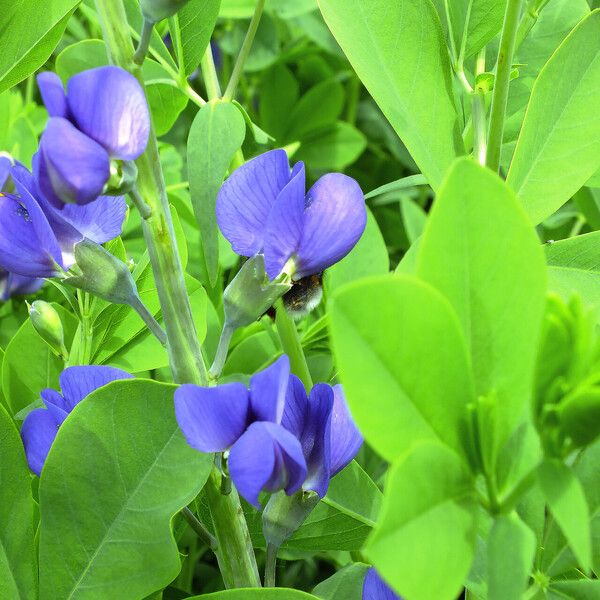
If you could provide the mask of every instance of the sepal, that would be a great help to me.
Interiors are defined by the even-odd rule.
[[[52,305],[42,300],[35,300],[29,307],[29,315],[33,326],[36,331],[57,356],[64,359],[69,355],[65,346],[63,325],[59,315]]]
[[[176,13],[189,1],[187,0],[141,0],[141,7],[144,18],[151,23],[156,23],[174,15]]]

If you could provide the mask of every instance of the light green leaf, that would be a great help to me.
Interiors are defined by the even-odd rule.
[[[4,600],[27,600],[37,597],[37,558],[34,546],[33,513],[33,502],[31,492],[31,480],[21,439],[12,421],[4,408],[0,404],[0,490],[0,597]]]
[[[422,172],[435,189],[440,184],[443,175],[455,157],[464,153],[464,149],[453,92],[451,69],[446,46],[438,15],[430,0],[403,0],[391,3],[386,0],[320,0],[319,5],[326,22],[361,79],[406,146]]]
[[[351,563],[338,571],[333,575],[320,583],[314,588],[313,593],[324,600],[338,600],[343,598],[345,600],[362,600],[362,594],[364,579],[369,566],[359,563]]]
[[[50,2],[43,0],[0,0],[0,13],[2,17],[2,26],[0,30],[0,44],[2,51],[0,58],[0,92],[12,87],[28,77],[44,64],[58,44],[66,27],[67,22],[80,0],[54,0]]]
[[[417,239],[421,237],[424,231],[427,219],[427,214],[421,206],[408,197],[400,199],[400,209],[402,216],[407,237],[410,243],[413,244]]]
[[[332,346],[345,392],[354,417],[366,440],[387,460],[393,461],[415,442],[422,440],[439,440],[464,454],[468,436],[466,405],[473,400],[473,388],[465,341],[456,316],[446,300],[430,286],[412,277],[398,275],[365,279],[340,288],[332,297],[330,303]]]
[[[219,12],[221,0],[192,0],[182,7],[177,14],[180,31],[184,62],[184,72],[186,76],[191,75],[199,66],[202,58],[210,42]]]
[[[586,305],[595,306],[600,305],[600,232],[593,232],[545,245],[545,249],[548,266],[549,289],[560,295],[566,302],[576,293],[579,294]]]
[[[459,594],[472,562],[476,535],[476,505],[473,498],[474,493],[473,482],[464,463],[452,450],[437,443],[426,442],[416,445],[396,461],[389,472],[382,516],[364,551],[366,555],[385,579],[401,596],[415,600],[454,600]]]
[[[255,589],[244,589],[230,590],[199,596],[190,597],[186,600],[281,600],[316,600],[316,597],[310,594],[293,589],[281,588],[274,588],[268,589],[259,588]]]
[[[299,83],[289,68],[284,65],[278,64],[266,71],[261,81],[259,111],[261,124],[268,133],[278,140],[283,140],[290,114],[296,104],[299,96]]]
[[[61,427],[43,469],[40,484],[41,533],[40,538],[40,576],[41,600],[122,597],[141,598],[168,584],[180,571],[180,559],[170,526],[171,518],[197,495],[209,474],[212,463],[211,455],[202,455],[187,445],[175,419],[173,407],[174,386],[143,380],[117,381],[95,392],[78,405]]]
[[[536,540],[533,533],[515,513],[511,515],[500,515],[495,518],[487,543],[488,591],[488,600],[521,600],[531,571],[536,548]]]
[[[496,398],[497,442],[503,444],[526,413],[531,390],[533,369],[542,317],[545,305],[546,279],[543,253],[534,231],[510,189],[494,174],[470,159],[462,159],[453,166],[434,203],[422,241],[418,261],[418,274],[443,294],[450,302],[458,315],[470,352],[477,394],[484,397],[493,392]]]
[[[187,147],[188,157],[188,167],[191,197],[195,215],[199,225],[207,269],[212,285],[216,281],[218,266],[218,236],[215,209],[217,195],[232,159],[244,140],[246,128],[244,119],[240,111],[233,104],[217,101],[213,101],[202,107],[196,116],[190,130]]]
[[[600,596],[600,580],[565,580],[561,581],[552,582],[549,588],[547,596],[548,600],[597,600]]]
[[[538,469],[538,481],[550,510],[568,541],[582,568],[586,571],[590,571],[592,560],[591,551],[590,517],[588,504],[581,484],[569,467],[556,460],[545,460]]]
[[[600,96],[591,92],[600,86],[600,48],[597,42],[600,35],[600,11],[594,11],[577,26],[561,45],[542,70],[534,86],[507,180],[525,207],[533,222],[537,224],[561,207],[600,168]]]
[[[368,211],[367,226],[359,242],[345,258],[328,269],[325,273],[324,280],[325,288],[328,294],[342,285],[371,275],[383,275],[389,273],[389,258],[386,245],[376,220],[369,209]]]

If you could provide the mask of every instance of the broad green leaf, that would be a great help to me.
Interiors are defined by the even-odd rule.
[[[320,133],[313,133],[304,140],[295,156],[297,160],[305,161],[310,168],[317,170],[325,170],[340,171],[355,162],[367,147],[367,140],[364,134],[351,124],[343,121],[338,121],[331,127]]]
[[[537,224],[561,207],[600,168],[600,96],[589,91],[600,87],[600,48],[597,42],[600,32],[600,11],[594,11],[577,26],[561,45],[542,70],[534,86],[507,180],[523,204],[533,222]]]
[[[192,0],[179,10],[177,15],[180,31],[184,63],[183,66],[185,75],[189,77],[199,66],[202,58],[210,42],[219,12],[221,0]]]
[[[401,596],[415,600],[454,600],[461,589],[472,562],[476,532],[476,510],[473,482],[463,461],[450,449],[437,443],[425,442],[414,446],[394,463],[389,473],[381,519],[367,543],[364,552],[384,578]]]
[[[0,11],[2,22],[0,29],[0,44],[2,48],[0,59],[0,92],[17,84],[28,77],[44,64],[58,44],[66,27],[67,22],[80,0],[54,0],[50,2],[43,0],[0,0]]]
[[[338,600],[343,598],[345,600],[362,600],[362,590],[368,566],[360,563],[353,563],[346,566],[327,579],[318,584],[313,590],[313,594],[324,600]]]
[[[171,518],[198,494],[210,472],[212,461],[211,455],[202,455],[187,445],[175,419],[173,407],[174,386],[143,380],[132,380],[113,383],[95,392],[75,408],[60,429],[43,469],[40,484],[41,529],[40,540],[40,600],[123,597],[142,598],[172,581],[180,569],[180,559],[170,526]]]
[[[446,46],[438,15],[430,0],[403,0],[391,3],[386,0],[320,0],[319,5],[326,22],[358,75],[406,146],[422,172],[433,187],[438,187],[445,172],[455,157],[464,153],[453,89],[451,69]]]
[[[590,514],[584,491],[581,484],[570,468],[555,460],[546,460],[538,469],[538,481],[542,490],[551,513],[558,523],[581,566],[586,571],[590,571],[592,560],[591,555]]]
[[[316,600],[316,597],[310,594],[293,589],[283,588],[274,588],[268,589],[259,588],[255,589],[244,589],[230,590],[209,594],[204,594],[200,596],[189,597],[187,600],[280,600]]]
[[[566,302],[576,293],[579,294],[586,305],[600,305],[600,232],[594,232],[545,245],[546,256],[548,267],[549,289],[560,295]]]
[[[29,319],[21,327],[6,348],[3,364],[2,375],[2,386],[4,395],[13,415],[29,405],[39,398],[40,392],[45,388],[52,387],[56,388],[58,384],[58,377],[64,366],[63,361],[55,356],[33,327]],[[74,316],[59,305],[53,305],[60,316],[64,328],[66,345],[69,349],[77,327],[77,321]]]
[[[278,64],[265,72],[261,82],[260,93],[259,113],[261,126],[277,140],[283,140],[288,124],[289,117],[299,97],[299,83],[289,68],[284,65]]]
[[[216,198],[234,154],[238,151],[244,140],[246,128],[244,119],[240,111],[231,103],[212,101],[198,111],[190,130],[187,147],[190,190],[194,211],[200,230],[206,264],[211,284],[215,284],[218,268],[218,235],[215,211]]]
[[[443,294],[449,301],[458,315],[470,352],[477,394],[483,397],[494,393],[497,400],[495,424],[498,445],[504,442],[527,411],[541,322],[545,304],[546,278],[543,253],[534,231],[510,189],[496,175],[469,159],[462,159],[453,166],[434,203],[422,241],[418,261],[418,274]]]
[[[413,244],[417,239],[421,237],[424,231],[427,219],[427,214],[421,206],[407,197],[405,197],[400,202],[400,208],[407,237],[410,243]]]
[[[430,286],[412,277],[398,275],[365,279],[342,287],[333,294],[330,304],[332,346],[345,392],[354,417],[366,440],[387,460],[393,461],[415,442],[422,440],[439,440],[463,454],[467,438],[467,404],[473,400],[473,387],[465,340],[455,313],[445,299]]]
[[[33,513],[33,502],[31,492],[31,480],[21,439],[13,423],[5,409],[0,404],[0,492],[0,597],[7,600],[28,600],[37,597],[37,558],[34,546]]]
[[[366,229],[358,243],[346,257],[325,271],[324,283],[327,294],[346,283],[372,275],[383,275],[389,273],[389,258],[386,245],[375,218],[369,209]]]
[[[547,596],[548,600],[598,600],[600,597],[600,580],[565,580],[561,581],[552,582],[548,590]]]
[[[535,537],[533,533],[515,513],[511,515],[500,515],[495,518],[487,543],[488,591],[488,600],[521,600],[532,568],[536,545]]]

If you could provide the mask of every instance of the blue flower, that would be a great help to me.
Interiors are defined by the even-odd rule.
[[[21,428],[21,435],[30,469],[39,476],[53,442],[61,425],[76,405],[97,389],[113,381],[131,378],[130,374],[118,369],[105,366],[76,366],[65,369],[60,376],[60,385],[62,394],[52,389],[46,389],[41,392],[41,396],[47,408],[37,408],[28,414]]]
[[[39,189],[30,172],[22,165],[18,163],[12,167],[10,172],[15,188],[16,194],[0,194],[0,268],[12,273],[27,277],[44,278],[58,276],[63,270],[67,270],[74,264],[73,249],[75,244],[85,238],[100,244],[110,241],[120,235],[127,208],[123,197],[101,197],[86,206],[64,205],[60,210],[51,205]]]
[[[402,600],[381,578],[374,568],[370,568],[367,572],[363,585],[362,600]]]
[[[242,383],[231,383],[209,388],[186,384],[179,387],[175,394],[175,412],[178,423],[188,443],[194,448],[205,453],[229,451],[227,460],[230,476],[240,494],[250,503],[259,508],[259,495],[262,490],[273,492],[283,489],[290,496],[302,486],[307,474],[306,462],[298,439],[281,425],[290,373],[289,359],[284,355],[269,367],[251,378],[249,391]]]
[[[105,66],[85,71],[74,76],[69,81],[66,95],[60,78],[52,72],[41,73],[37,78],[39,88],[50,118],[40,141],[39,156],[34,172],[40,188],[50,202],[59,208],[64,203],[86,204],[95,200],[102,194],[111,174],[111,158],[126,161],[135,160],[143,153],[147,145],[150,131],[150,117],[144,92],[135,77],[124,70],[114,66]]]
[[[363,439],[352,419],[344,397],[341,385],[331,386],[324,384],[315,385],[308,396],[301,381],[295,376],[291,374],[288,388],[285,407],[281,424],[300,440],[307,465],[307,478],[302,486],[304,490],[316,492],[321,498],[326,495],[331,478],[351,462],[363,443]]]
[[[217,199],[216,211],[219,227],[237,254],[250,257],[258,253],[264,253],[266,271],[271,281],[284,271],[296,280],[321,272],[347,255],[359,240],[366,226],[366,210],[363,193],[355,180],[342,174],[329,174],[322,176],[306,195],[305,171],[303,163],[297,163],[290,172],[287,154],[282,150],[273,150],[251,160],[236,170],[222,186]]]

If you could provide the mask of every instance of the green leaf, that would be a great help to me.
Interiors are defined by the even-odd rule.
[[[327,294],[346,283],[372,275],[383,275],[389,273],[389,258],[386,245],[376,220],[369,209],[366,228],[359,242],[347,256],[326,271],[324,281]]]
[[[61,427],[43,468],[40,484],[41,533],[40,538],[40,576],[41,600],[53,600],[57,598],[122,597],[125,589],[127,597],[141,598],[168,584],[180,571],[180,559],[170,526],[171,518],[198,494],[210,472],[213,457],[198,453],[186,443],[175,419],[173,407],[174,386],[143,380],[130,380],[113,383],[95,392],[78,405]]]
[[[424,231],[427,219],[427,214],[421,206],[408,197],[404,197],[400,203],[400,208],[408,240],[412,244],[419,238],[421,237]]]
[[[289,117],[299,97],[299,84],[291,70],[284,65],[278,64],[265,72],[261,82],[259,107],[260,123],[268,133],[278,140],[283,140],[288,124]]]
[[[215,211],[216,198],[233,157],[240,147],[244,140],[246,128],[244,119],[240,111],[231,103],[212,101],[198,111],[190,130],[187,147],[190,190],[194,211],[200,230],[205,259],[211,284],[215,283],[218,270],[218,234]]]
[[[11,411],[15,414],[38,399],[41,391],[45,388],[58,386],[58,377],[64,366],[63,361],[56,356],[35,330],[28,319],[21,327],[6,348],[3,364],[2,375],[2,384],[3,392]],[[65,344],[70,348],[78,323],[74,316],[59,305],[53,304],[61,319],[65,333]]]
[[[31,481],[21,438],[5,409],[0,405],[0,470],[0,597],[7,600],[27,600],[37,597],[37,558],[34,546],[33,513],[34,504],[31,493]]]
[[[600,580],[573,580],[571,581],[560,581],[552,582],[549,588],[547,598],[550,600],[562,600],[566,599],[573,600],[597,600],[600,596]]]
[[[366,555],[381,574],[401,596],[415,600],[454,600],[459,594],[472,562],[476,535],[476,505],[473,498],[474,493],[473,482],[463,461],[450,449],[437,443],[424,442],[415,446],[395,462],[388,475],[385,499],[381,518],[364,551]]]
[[[583,569],[589,571],[592,563],[591,550],[590,517],[588,504],[581,483],[570,469],[561,462],[554,460],[546,460],[540,466],[537,473],[539,484],[542,490],[551,513],[558,523]]]
[[[368,566],[360,563],[351,563],[338,571],[333,575],[320,583],[314,588],[313,593],[320,598],[324,600],[336,600],[340,599],[349,600],[362,600],[362,592],[364,581]]]
[[[467,404],[473,400],[473,387],[465,342],[456,316],[446,300],[430,286],[412,277],[398,275],[366,279],[345,286],[334,293],[330,304],[332,344],[342,383],[354,417],[366,440],[387,460],[393,461],[415,442],[422,440],[438,440],[463,453],[467,439]]]
[[[43,0],[1,0],[0,5],[0,14],[2,14],[2,25],[0,29],[2,52],[0,58],[0,92],[18,84],[36,71],[44,64],[60,41],[70,17],[80,0],[54,0],[50,2]]]
[[[184,62],[183,69],[186,76],[191,75],[198,67],[209,44],[219,12],[221,0],[191,0],[180,9],[177,15],[180,31]]]
[[[439,19],[431,0],[403,0],[391,3],[387,0],[320,0],[319,4],[326,22],[360,78],[406,146],[422,172],[435,189],[440,184],[443,175],[456,156],[464,154],[464,150],[453,90],[451,69],[445,42]]]
[[[579,294],[586,305],[597,306],[600,302],[600,232],[593,232],[588,234],[578,236],[546,245],[545,248],[548,267],[549,289],[561,296],[567,302],[575,293]]]
[[[259,588],[255,589],[246,589],[230,590],[209,594],[204,594],[200,596],[189,597],[187,600],[279,600],[316,600],[316,597],[310,594],[293,589],[281,588],[272,588],[268,589]]]
[[[450,302],[458,315],[469,349],[474,373],[477,396],[486,396],[493,392],[496,397],[498,445],[504,442],[525,415],[531,391],[533,369],[545,303],[546,281],[543,253],[534,231],[510,189],[496,175],[469,159],[462,159],[454,165],[440,191],[430,214],[418,257],[418,274],[443,294]]]
[[[495,518],[487,543],[488,589],[488,600],[521,600],[527,584],[533,563],[536,547],[536,540],[533,533],[515,513],[511,515],[500,515]]]
[[[589,92],[600,87],[600,48],[597,43],[600,32],[600,11],[594,11],[577,26],[561,45],[542,70],[534,86],[507,180],[525,207],[532,221],[537,224],[561,207],[600,168],[600,96]]]

